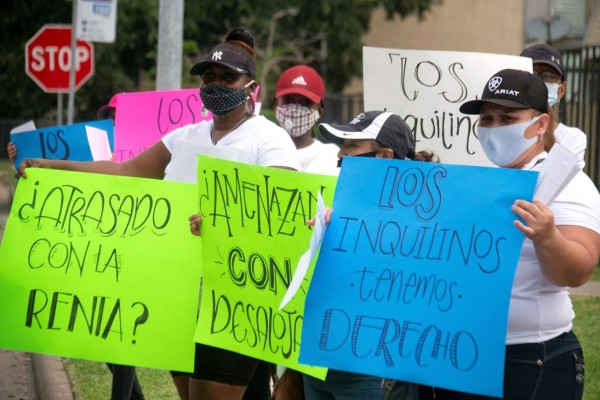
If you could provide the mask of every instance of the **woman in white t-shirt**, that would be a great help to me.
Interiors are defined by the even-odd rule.
[[[579,342],[572,330],[574,312],[567,288],[580,286],[588,280],[597,264],[600,253],[600,195],[594,184],[583,172],[579,172],[548,205],[536,199],[532,202],[517,199],[511,208],[522,220],[515,220],[514,226],[526,235],[515,275],[510,302],[504,375],[504,398],[513,400],[582,399],[584,371],[583,353]],[[506,69],[495,73],[487,83],[480,100],[466,102],[459,108],[462,113],[479,115],[478,137],[488,158],[499,167],[527,170],[539,170],[554,143],[552,111],[547,102],[548,94],[545,84],[539,77],[525,71]],[[455,392],[438,391],[435,399],[487,399],[487,397]]]
[[[200,152],[232,160],[265,166],[299,170],[299,163],[294,144],[283,129],[263,117],[254,115],[254,104],[251,95],[255,87],[254,39],[250,33],[238,27],[229,33],[224,43],[217,45],[197,64],[192,67],[190,73],[201,77],[200,94],[204,107],[212,112],[214,119],[182,127],[166,135],[163,139],[133,158],[122,163],[108,161],[80,162],[38,159],[25,159],[20,165],[17,172],[19,176],[26,177],[25,167],[52,168],[141,177],[196,182],[196,153]],[[193,375],[173,373],[174,381],[181,399],[241,399],[260,360],[229,351],[204,345],[196,344],[195,369]],[[265,397],[270,398],[269,383],[270,376],[266,376],[264,384],[266,391]],[[252,394],[251,398],[261,398]]]

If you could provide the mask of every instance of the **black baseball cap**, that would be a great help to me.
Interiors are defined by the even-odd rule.
[[[403,119],[394,113],[381,111],[368,111],[357,115],[354,119],[347,124],[343,125],[329,124],[323,123],[319,124],[319,132],[325,139],[341,146],[345,139],[371,139],[376,141],[384,147],[392,149],[394,153],[394,157],[398,159],[403,159],[407,158],[414,159],[415,152],[412,140],[412,134],[409,127]]]
[[[548,113],[548,91],[544,82],[538,77],[526,71],[511,69],[504,69],[494,74],[488,81],[484,89],[480,100],[476,100],[468,101],[462,104],[459,109],[463,114],[479,114],[481,107],[484,103],[492,103],[511,108],[532,108],[544,113]]]
[[[531,58],[534,64],[539,63],[546,64],[552,67],[564,78],[565,72],[561,57],[560,52],[551,46],[544,43],[540,43],[528,47],[521,52],[520,56],[527,57]]]
[[[190,71],[190,75],[200,75],[209,65],[221,65],[229,68],[241,74],[247,74],[253,79],[255,79],[255,63],[253,57],[247,50],[240,46],[229,43],[223,43],[216,46],[208,53],[204,57],[201,61],[193,66]]]

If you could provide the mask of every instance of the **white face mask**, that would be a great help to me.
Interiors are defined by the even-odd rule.
[[[538,136],[528,139],[524,137],[525,130],[539,119],[539,115],[529,120],[521,123],[503,126],[486,128],[477,126],[477,134],[481,145],[488,159],[497,166],[503,167],[512,163],[526,150],[538,141]]]
[[[281,127],[285,129],[291,137],[297,137],[301,136],[311,129],[318,120],[320,116],[319,111],[297,104],[284,104],[286,105],[277,106],[276,113],[276,117]]]
[[[551,107],[558,103],[558,91],[561,85],[557,83],[544,83],[547,87],[548,91],[548,102]]]

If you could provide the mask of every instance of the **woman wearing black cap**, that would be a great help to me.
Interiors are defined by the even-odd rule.
[[[26,159],[19,165],[17,176],[26,177],[26,167],[55,168],[59,169],[141,177],[196,182],[196,154],[191,154],[190,147],[202,153],[208,147],[212,156],[258,165],[297,170],[299,165],[295,147],[289,136],[283,129],[263,117],[254,115],[254,103],[251,95],[255,87],[254,39],[248,31],[238,28],[230,32],[223,43],[215,46],[190,72],[201,77],[200,94],[204,108],[212,113],[213,120],[185,126],[168,133],[163,139],[133,158],[122,163],[108,161],[80,162],[38,159]],[[178,374],[174,378],[181,399],[241,399],[259,361],[240,354],[204,345],[197,344],[195,370],[191,376]],[[264,386],[268,388],[269,381]]]
[[[532,59],[533,65],[533,74],[540,77],[544,82],[548,89],[548,103],[556,112],[556,119],[554,122],[554,134],[556,141],[565,147],[579,158],[579,165],[583,169],[585,165],[585,151],[587,147],[587,137],[585,133],[576,127],[568,126],[560,122],[557,104],[562,100],[566,93],[567,83],[565,76],[565,68],[559,51],[550,45],[543,43],[538,43],[524,49],[519,56],[524,57],[528,57]]]
[[[572,329],[574,314],[568,288],[580,286],[588,280],[598,262],[600,254],[600,195],[591,181],[581,170],[548,205],[538,200],[533,201],[517,200],[511,208],[519,218],[513,224],[526,236],[518,263],[511,294],[506,341],[506,356],[504,372],[504,398],[514,400],[581,399],[583,394],[584,366],[583,353],[579,342]],[[487,156],[495,164],[501,167],[528,170],[540,170],[554,142],[552,112],[547,102],[548,92],[543,81],[529,72],[507,69],[498,72],[489,79],[480,100],[465,102],[460,109],[462,113],[479,115],[478,137]],[[487,399],[487,397],[446,391],[436,394],[436,399]]]

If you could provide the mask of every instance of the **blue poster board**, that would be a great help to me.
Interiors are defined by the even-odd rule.
[[[17,148],[17,154],[14,164],[16,169],[22,160],[26,158],[40,158],[60,160],[87,161],[93,161],[92,154],[86,132],[86,125],[106,131],[111,151],[114,151],[114,125],[111,119],[78,123],[69,125],[48,127],[20,133],[10,133],[11,140]]]
[[[390,378],[485,395],[501,396],[502,390],[507,320],[512,282],[524,236],[512,223],[517,217],[510,208],[516,199],[532,200],[538,173],[531,171],[355,157],[344,159],[334,198],[332,218],[325,234],[306,301],[300,358],[302,363]]]

